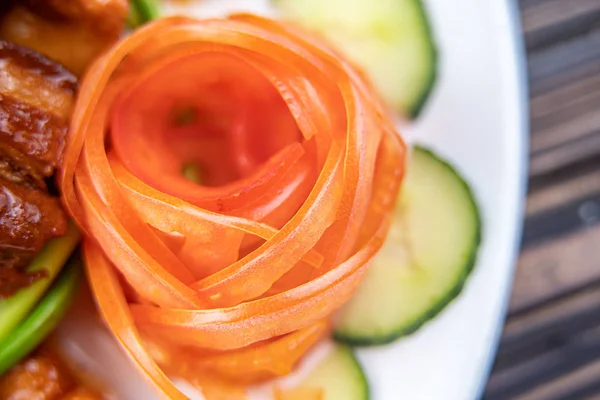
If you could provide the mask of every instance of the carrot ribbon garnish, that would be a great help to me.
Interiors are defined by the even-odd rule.
[[[164,398],[184,398],[166,376],[179,376],[199,385],[206,394],[218,399],[216,381],[231,382],[231,391],[239,394],[239,386],[289,373],[303,355],[328,331],[330,316],[351,297],[385,238],[404,169],[405,146],[393,126],[390,115],[362,74],[313,36],[279,22],[248,15],[239,15],[224,19],[196,20],[180,17],[157,20],[132,33],[95,62],[84,77],[74,111],[60,180],[65,206],[86,233],[84,250],[89,279],[103,319],[141,371]]]

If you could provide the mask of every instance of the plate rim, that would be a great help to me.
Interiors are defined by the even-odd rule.
[[[511,60],[504,62],[512,65],[510,83],[517,94],[514,108],[517,112],[518,132],[514,134],[516,147],[515,152],[515,159],[520,165],[516,168],[518,172],[517,181],[515,186],[517,197],[516,209],[510,222],[513,231],[511,248],[509,257],[510,263],[507,269],[504,285],[501,295],[500,307],[497,317],[498,321],[493,331],[491,342],[477,380],[472,399],[480,399],[484,394],[500,344],[501,337],[505,324],[520,253],[524,222],[528,183],[529,137],[530,130],[528,113],[529,105],[529,91],[527,69],[527,54],[523,35],[518,2],[514,0],[499,0],[503,5],[505,15],[507,19]]]

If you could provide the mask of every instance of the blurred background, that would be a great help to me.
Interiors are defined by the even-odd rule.
[[[486,390],[485,399],[600,399],[600,0],[520,0],[522,29],[526,46],[529,78],[531,138],[530,145],[530,176],[524,236],[506,323],[494,367]]]

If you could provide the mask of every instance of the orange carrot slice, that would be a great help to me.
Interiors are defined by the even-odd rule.
[[[167,376],[179,376],[200,387],[207,399],[244,398],[244,385],[290,373],[308,350],[328,332],[328,318],[352,296],[384,241],[403,174],[406,146],[394,128],[390,113],[362,74],[316,37],[280,22],[249,15],[239,15],[224,19],[195,20],[178,16],[151,22],[122,40],[92,65],[83,80],[73,115],[59,180],[66,208],[85,232],[85,258],[89,279],[101,314],[120,343],[154,388],[166,398],[183,398]],[[280,399],[323,397],[317,388],[305,393],[278,393]],[[192,180],[181,171],[192,164],[197,178]]]

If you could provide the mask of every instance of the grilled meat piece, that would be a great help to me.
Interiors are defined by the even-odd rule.
[[[55,237],[65,234],[67,227],[67,221],[58,199],[49,195],[38,189],[32,189],[0,179],[0,298],[9,297],[22,287],[45,275],[39,273],[27,274],[23,270],[47,241]]]
[[[67,226],[66,219],[58,198],[49,195],[37,189],[30,189],[0,179],[0,237],[9,239],[0,243],[0,250],[14,249],[37,252],[43,245],[47,241],[54,237],[63,235],[66,231]]]
[[[26,48],[0,40],[0,143],[13,148],[24,156],[29,164],[36,167],[44,177],[51,176],[60,159],[64,145],[64,139],[77,85],[75,76],[56,63]]]
[[[0,143],[10,146],[24,155],[31,165],[35,165],[44,177],[51,176],[56,167],[65,144],[64,140],[67,129],[66,120],[54,116],[38,108],[0,94]]]
[[[119,38],[124,29],[129,8],[128,0],[23,0],[18,2],[6,12],[0,22],[0,38],[31,48],[59,62],[78,75],[82,74],[93,59]]]
[[[67,220],[58,199],[49,195],[45,180],[53,175],[62,158],[70,114],[76,89],[76,78],[60,65],[30,50],[8,42],[0,41],[0,298],[7,297],[45,274],[41,273],[28,274],[24,271],[36,254],[47,241],[66,232]]]
[[[5,376],[0,379],[0,398],[8,400],[49,400],[60,399],[74,386],[73,379],[63,366],[53,357],[43,356],[40,355],[31,357],[15,367]]]
[[[58,15],[69,21],[80,21],[86,23],[94,30],[101,34],[114,38],[119,36],[123,29],[129,10],[129,2],[126,0],[72,0],[68,1],[62,0],[28,0],[32,10],[35,10],[40,14],[51,18],[53,14]]]
[[[103,396],[87,385],[87,375],[81,379],[78,373],[46,348],[43,348],[13,368],[0,378],[0,400],[101,400]]]
[[[0,41],[0,143],[9,145],[24,155],[30,164],[36,166],[46,178],[52,174],[62,154],[68,122],[76,88],[76,78],[61,66],[30,50],[4,41]]]
[[[2,77],[0,92],[7,95],[40,108],[59,117],[66,118],[69,114],[73,101],[73,95],[77,88],[77,78],[65,68],[56,62],[30,49],[17,44],[5,41],[0,41],[0,62]]]

